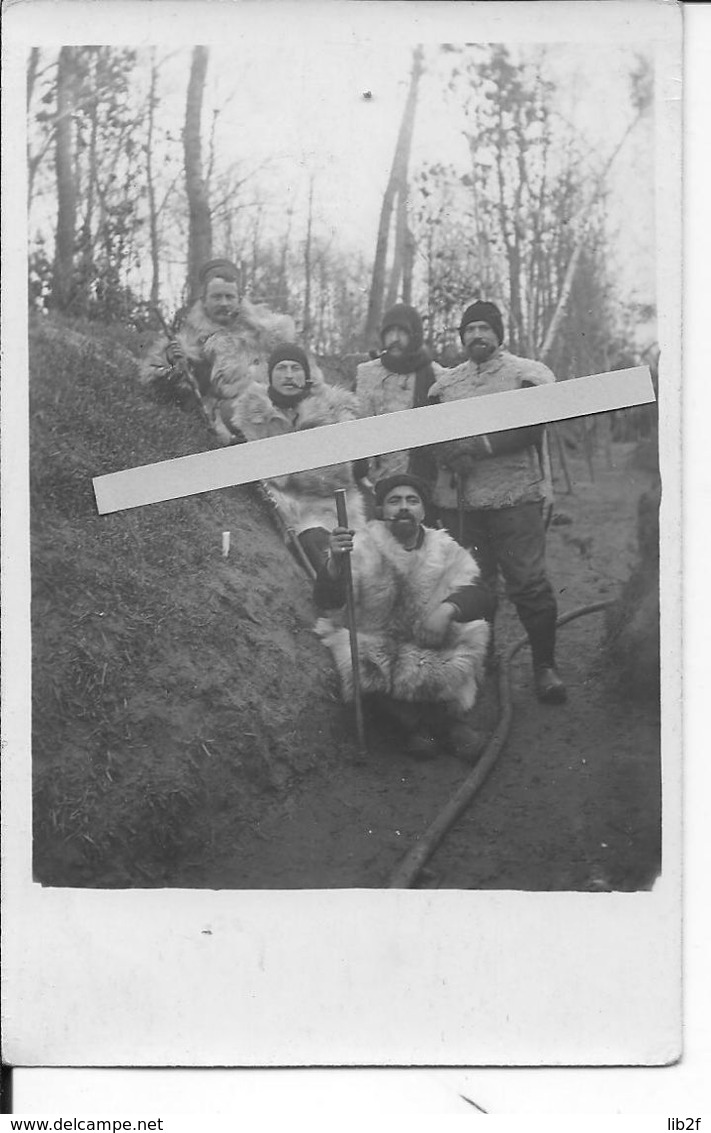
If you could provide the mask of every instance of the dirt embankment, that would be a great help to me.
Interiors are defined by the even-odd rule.
[[[31,441],[33,685],[33,746],[35,785],[35,871],[45,884],[109,886],[174,884],[187,863],[204,863],[217,846],[233,843],[296,774],[334,759],[335,685],[326,653],[311,632],[313,613],[305,580],[249,488],[237,488],[102,516],[96,515],[92,476],[213,447],[197,416],[151,402],[136,382],[134,357],[107,334],[84,332],[45,320],[31,327]],[[231,556],[222,558],[222,531],[231,531]]]
[[[314,616],[307,582],[249,488],[236,488],[101,517],[96,514],[91,476],[212,447],[199,416],[150,401],[135,379],[136,338],[45,321],[31,328],[33,652],[33,721],[36,876],[44,884],[77,886],[294,887],[381,886],[458,787],[470,768],[449,754],[427,764],[412,763],[384,736],[370,730],[367,755],[359,758],[328,655],[311,632]],[[514,723],[505,749],[477,799],[433,857],[428,884],[467,888],[610,890],[647,887],[658,873],[660,853],[659,717],[655,702],[630,700],[604,651],[605,618],[597,614],[562,629],[557,656],[570,693],[566,707],[543,707],[532,697],[528,655],[522,651],[513,667]],[[616,444],[592,483],[583,455],[570,454],[574,495],[558,497],[558,521],[548,536],[549,563],[561,611],[621,594],[637,556],[637,507],[640,494],[654,484],[654,472],[635,464],[633,446]],[[498,714],[494,682],[488,681],[476,710],[481,727],[492,730]],[[505,602],[496,626],[499,649],[521,635],[520,626]],[[231,555],[222,558],[222,531],[231,531]]]

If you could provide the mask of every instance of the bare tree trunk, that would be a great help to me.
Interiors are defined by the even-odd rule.
[[[279,267],[279,273],[277,287],[277,294],[278,298],[277,309],[284,311],[288,309],[289,296],[288,275],[288,261],[292,222],[293,218],[293,208],[287,209],[287,225],[285,230],[280,254]]]
[[[322,353],[326,351],[326,334],[327,312],[329,300],[328,272],[326,259],[325,255],[322,255],[319,264],[319,291],[318,314],[318,324],[316,344],[316,351]]]
[[[383,304],[389,235],[393,208],[397,192],[405,186],[407,181],[407,171],[413,131],[419,81],[423,70],[423,48],[420,44],[414,51],[409,90],[402,119],[389,179],[384,194],[380,217],[366,323],[364,333],[364,345],[368,347],[376,345]]]
[[[314,179],[311,175],[309,187],[307,227],[306,238],[304,250],[304,266],[305,280],[303,325],[302,332],[305,345],[309,345],[311,334],[311,285],[312,279],[311,258]]]
[[[73,282],[73,261],[75,240],[77,197],[74,166],[72,109],[75,99],[75,49],[64,45],[59,52],[57,80],[57,117],[55,139],[55,160],[57,191],[57,222],[51,300],[52,306],[60,310],[66,310],[72,298]]]
[[[195,46],[193,50],[186,104],[186,115],[183,135],[185,168],[189,223],[187,289],[190,297],[194,298],[198,293],[200,267],[211,257],[212,243],[211,217],[208,193],[202,169],[201,116],[209,52],[205,46]]]
[[[39,63],[39,48],[33,47],[30,52],[28,61],[26,95],[26,105],[28,120]],[[34,189],[34,179],[41,157],[44,152],[44,146],[37,155],[33,155],[30,148],[28,131],[27,152],[28,176],[27,207],[29,216],[32,204]]]
[[[478,183],[479,175],[477,165],[479,154],[479,140],[478,133],[472,134],[465,134],[468,143],[471,161],[472,195],[474,239],[473,244],[478,265],[478,276],[481,294],[490,295],[494,293],[494,286],[490,238],[486,223],[481,219],[481,188]],[[475,123],[478,129],[479,124],[477,116]]]
[[[151,68],[151,77],[148,100],[148,117],[146,159],[146,174],[149,210],[149,231],[152,274],[150,296],[150,302],[153,307],[158,307],[160,298],[160,271],[158,221],[155,188],[153,173],[153,146],[155,118],[157,79],[158,70],[155,58],[155,49],[152,49]]]
[[[582,237],[576,244],[568,264],[555,311],[539,354],[540,360],[546,362],[553,350],[568,304],[577,268],[584,247]]]
[[[403,277],[402,296],[403,302],[409,305],[412,303],[412,287],[415,253],[415,240],[413,232],[406,225],[405,244],[403,258]]]
[[[501,109],[499,106],[499,128],[497,136],[495,159],[497,175],[498,196],[497,205],[501,234],[505,248],[508,277],[510,318],[508,338],[511,349],[516,352],[521,350],[520,333],[521,318],[519,286],[519,270],[516,258],[517,253],[513,237],[509,225],[509,211],[506,199],[506,180],[503,163],[506,140]]]
[[[398,186],[397,201],[395,242],[393,260],[385,303],[385,310],[394,305],[397,301],[401,280],[403,279],[407,249],[408,228],[407,223],[407,183]]]
[[[429,351],[433,351],[435,340],[435,307],[432,294],[433,290],[433,281],[434,243],[432,226],[430,225],[427,231],[427,335],[426,341]]]
[[[86,203],[81,231],[79,266],[79,274],[83,288],[88,287],[94,255],[94,245],[93,226],[95,197],[98,195],[101,203],[101,196],[98,184],[98,163],[97,148],[99,107],[95,101],[90,110],[91,116],[88,152],[88,171],[86,185]],[[95,57],[91,61],[91,70],[89,74],[89,81],[93,88],[97,88],[97,61]],[[102,223],[97,226],[97,240],[101,233]]]

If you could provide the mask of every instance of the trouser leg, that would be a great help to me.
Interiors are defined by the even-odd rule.
[[[490,514],[485,511],[465,510],[462,516],[457,509],[441,509],[439,515],[440,521],[449,534],[470,551],[480,569],[480,581],[487,586],[493,598],[492,612],[487,619],[491,630],[487,653],[487,667],[490,672],[495,668],[496,660],[494,630],[494,621],[498,603],[497,598],[498,567],[495,547],[490,536],[488,519]]]
[[[491,512],[490,529],[497,560],[506,584],[508,594],[530,639],[534,668],[549,668],[554,666],[557,610],[555,595],[547,573],[545,558],[545,532],[541,503],[529,503]]]
[[[496,550],[490,535],[487,512],[466,510],[461,518],[458,510],[440,509],[439,517],[443,527],[472,554],[480,570],[480,581],[487,586],[495,598],[498,573]]]

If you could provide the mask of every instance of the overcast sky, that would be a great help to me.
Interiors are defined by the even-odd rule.
[[[407,91],[413,44],[385,32],[356,40],[352,35],[315,36],[308,20],[285,24],[285,34],[268,42],[255,37],[251,28],[232,38],[227,46],[211,46],[205,106],[205,130],[213,108],[220,108],[217,138],[222,161],[239,160],[246,169],[262,167],[257,177],[272,199],[271,222],[276,231],[283,231],[287,209],[294,207],[295,235],[304,220],[309,176],[315,175],[315,208],[318,232],[335,234],[341,244],[372,258],[379,213]],[[648,50],[647,45],[556,44],[546,45],[548,73],[559,85],[558,107],[601,160],[613,150],[633,114],[628,95],[628,75],[638,52]],[[651,120],[633,133],[610,178],[610,222],[624,292],[646,301],[654,299],[654,136]],[[421,82],[410,171],[424,161],[448,161],[466,170],[469,159],[462,131],[462,110],[447,96],[430,46],[427,57],[432,61]],[[162,69],[163,112],[181,127],[190,54],[186,48],[173,56]]]
[[[379,213],[407,90],[414,44],[425,41],[428,65],[421,82],[410,171],[424,162],[443,161],[467,170],[469,159],[462,133],[462,109],[448,96],[438,70],[450,56],[436,60],[436,45],[442,42],[506,42],[514,51],[531,49],[531,39],[546,51],[546,69],[558,87],[557,109],[570,120],[601,163],[615,147],[631,117],[627,77],[639,51],[652,55],[653,43],[640,39],[636,29],[654,30],[649,8],[643,21],[629,18],[641,6],[585,4],[453,4],[308,2],[210,4],[198,9],[187,3],[166,6],[159,1],[120,8],[136,12],[134,20],[110,20],[111,5],[97,7],[91,42],[141,46],[143,83],[148,81],[148,45],[153,44],[161,63],[159,116],[172,133],[172,177],[182,177],[181,136],[192,43],[201,39],[211,47],[202,131],[207,137],[213,109],[219,109],[217,140],[222,166],[238,161],[243,172],[257,171],[243,190],[246,197],[255,189],[270,200],[264,223],[278,237],[284,233],[288,209],[293,208],[292,241],[303,238],[309,177],[315,176],[315,234],[335,237],[337,244],[372,261]],[[652,116],[632,134],[610,176],[608,201],[611,254],[622,298],[655,301],[655,148]],[[53,232],[56,206],[50,195],[36,202],[32,223]],[[179,293],[184,275],[184,254],[176,248],[181,264],[164,261],[166,291]],[[82,42],[69,20],[54,32],[59,42]],[[146,92],[138,75],[135,81],[137,97]],[[189,13],[205,14],[204,26]],[[222,19],[226,34],[216,33]]]

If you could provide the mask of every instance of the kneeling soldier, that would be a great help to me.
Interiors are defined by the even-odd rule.
[[[435,753],[440,733],[455,754],[472,757],[474,746],[481,747],[481,736],[465,719],[474,705],[485,660],[494,606],[491,594],[478,580],[480,570],[471,555],[444,531],[426,527],[423,522],[428,501],[426,485],[416,477],[401,472],[376,484],[377,517],[357,532],[338,527],[331,533],[329,556],[319,572],[314,591],[315,604],[322,610],[338,611],[318,620],[316,631],[333,654],[346,701],[353,698],[353,676],[348,632],[341,611],[346,599],[343,565],[345,555],[351,554],[361,689],[368,705],[383,714],[403,732],[407,753],[422,757]]]

